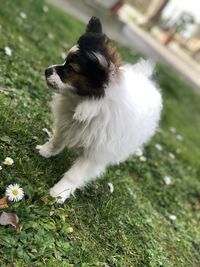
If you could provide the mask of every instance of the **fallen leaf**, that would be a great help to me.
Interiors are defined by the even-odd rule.
[[[50,217],[54,216],[55,212],[56,211],[50,211],[49,214]]]
[[[9,201],[8,196],[6,196],[0,199],[0,209],[3,209],[8,207],[8,205]]]
[[[47,204],[48,206],[49,201],[50,200],[46,197],[45,196],[42,200],[46,206]]]
[[[15,227],[16,228],[17,228],[20,226],[18,225],[19,219],[17,215],[13,213],[9,213],[3,212],[0,217],[0,225],[11,225]]]
[[[39,251],[35,248],[34,248],[32,249],[31,250],[32,253],[37,253]]]
[[[197,198],[196,200],[192,201],[192,206],[194,210],[200,210],[200,202]]]
[[[0,141],[8,143],[12,143],[10,142],[12,141],[10,137],[6,136],[2,136],[1,138],[0,136]]]
[[[13,90],[6,88],[4,88],[0,87],[0,93],[2,93],[6,95],[7,95],[11,92],[13,92]]]

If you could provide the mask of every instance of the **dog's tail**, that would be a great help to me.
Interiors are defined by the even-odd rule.
[[[154,72],[155,66],[155,62],[154,62],[150,60],[148,60],[140,59],[139,62],[138,62],[134,65],[133,66],[133,70],[139,74],[141,74],[147,77],[147,78],[151,78]]]

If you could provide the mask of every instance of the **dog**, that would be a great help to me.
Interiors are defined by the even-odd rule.
[[[61,65],[55,65],[48,67],[45,71],[45,76],[48,87],[55,93],[53,97],[52,105],[52,109],[54,117],[54,127],[53,134],[49,141],[43,145],[38,145],[36,148],[43,157],[48,158],[56,155],[66,147],[71,148],[77,148],[81,151],[80,156],[69,170],[64,175],[62,179],[50,189],[50,195],[58,199],[58,203],[62,203],[74,193],[76,189],[84,187],[89,182],[96,179],[105,171],[107,166],[120,163],[126,160],[129,156],[134,154],[138,148],[144,146],[156,132],[161,115],[162,105],[162,99],[160,91],[152,80],[152,76],[154,68],[149,61],[141,60],[134,65],[123,65],[121,61],[120,57],[115,48],[111,45],[106,36],[102,31],[102,24],[98,18],[92,17],[88,23],[85,33],[79,39],[76,45],[71,48],[68,53],[65,62]]]

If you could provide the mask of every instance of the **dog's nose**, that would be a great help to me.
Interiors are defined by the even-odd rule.
[[[45,71],[45,76],[48,77],[52,75],[53,73],[53,68],[51,67],[52,68],[47,68]]]

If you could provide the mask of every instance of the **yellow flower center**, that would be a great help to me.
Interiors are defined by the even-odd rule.
[[[20,193],[19,192],[18,189],[13,189],[12,192],[13,195],[16,196]]]

